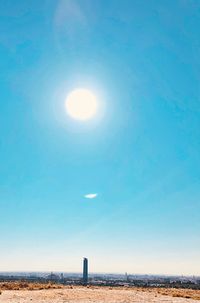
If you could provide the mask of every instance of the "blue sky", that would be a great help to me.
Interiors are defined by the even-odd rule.
[[[90,270],[95,272],[163,273],[170,274],[200,274],[200,191],[199,187],[200,173],[200,92],[199,88],[200,72],[199,64],[200,50],[200,3],[192,0],[148,0],[68,0],[28,1],[0,0],[0,157],[0,225],[1,247],[0,270],[24,270],[81,271],[82,256],[87,256],[90,261]],[[101,109],[92,121],[78,122],[70,118],[65,112],[65,100],[68,93],[79,87],[90,89],[97,95]],[[85,194],[98,193],[96,199],[85,199]]]

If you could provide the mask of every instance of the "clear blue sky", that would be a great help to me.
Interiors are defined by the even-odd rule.
[[[82,256],[89,256],[91,272],[162,273],[171,274],[200,274],[200,85],[200,2],[191,0],[65,0],[30,1],[0,0],[0,198],[0,235],[1,247],[0,270],[40,270],[81,271]],[[68,93],[76,87],[90,88],[96,94],[104,110],[98,113],[96,118],[87,122],[78,122],[70,118],[65,112],[65,99]],[[84,194],[99,193],[95,199],[85,199]]]

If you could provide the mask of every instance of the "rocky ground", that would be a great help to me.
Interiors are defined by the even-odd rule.
[[[30,302],[35,303],[73,303],[112,303],[147,302],[156,302],[163,303],[161,302],[182,303],[191,303],[200,300],[200,295],[199,291],[185,290],[161,289],[153,289],[131,288],[132,289],[124,288],[94,287],[81,287],[77,286],[72,288],[69,287],[65,287],[58,289],[51,288],[47,289],[32,290],[28,289],[12,290],[2,290],[0,297],[0,303],[26,303]]]

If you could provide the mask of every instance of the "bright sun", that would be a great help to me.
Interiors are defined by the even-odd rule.
[[[75,119],[82,120],[87,120],[92,118],[96,114],[97,110],[97,100],[95,95],[90,91],[86,89],[75,89],[67,96],[66,103],[66,109],[68,114]]]

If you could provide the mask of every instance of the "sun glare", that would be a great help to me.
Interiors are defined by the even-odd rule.
[[[90,91],[86,89],[75,89],[67,96],[66,103],[66,109],[68,114],[73,118],[79,120],[86,120],[90,119],[94,117],[97,111],[97,100],[95,95]]]

